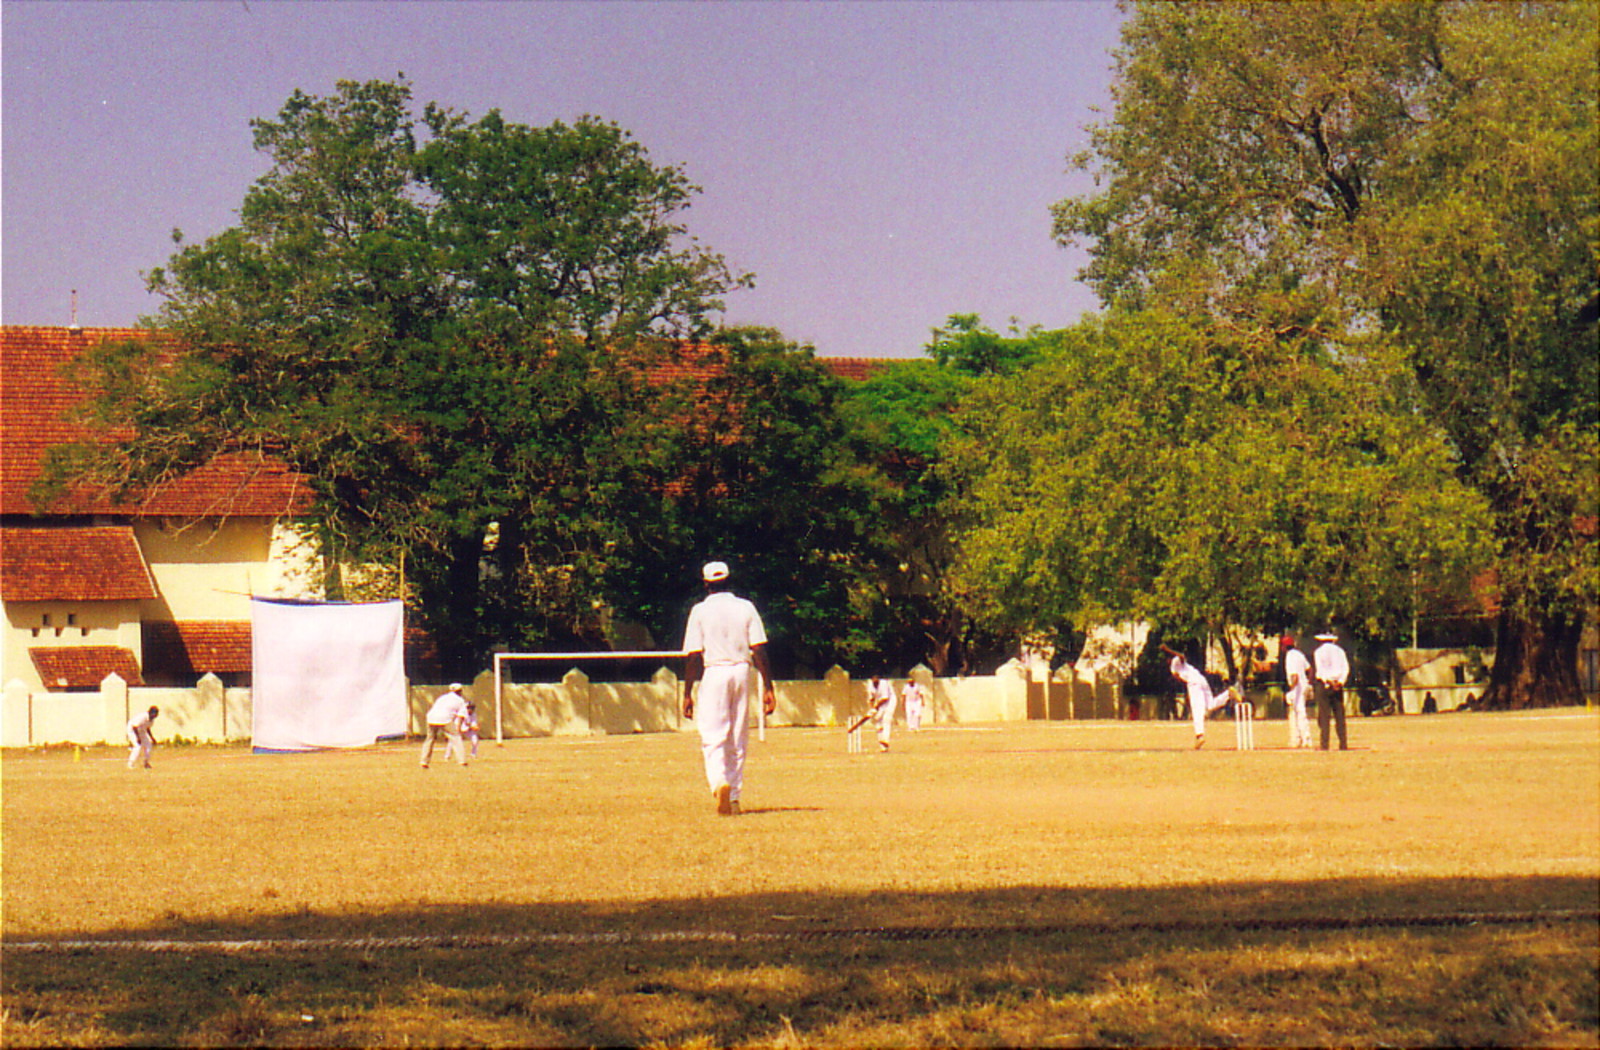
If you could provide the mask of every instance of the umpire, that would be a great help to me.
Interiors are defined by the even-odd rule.
[[[1350,665],[1345,651],[1338,643],[1336,635],[1331,630],[1315,636],[1319,644],[1312,655],[1313,684],[1317,713],[1321,750],[1328,750],[1330,745],[1330,716],[1336,725],[1340,751],[1348,750],[1344,689],[1350,673]]]

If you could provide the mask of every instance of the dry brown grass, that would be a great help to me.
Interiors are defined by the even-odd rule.
[[[1562,909],[1600,906],[1600,716],[1566,711],[1534,715],[1464,715],[1355,721],[1352,753],[1282,751],[1282,723],[1258,724],[1258,752],[1233,753],[1231,725],[1216,724],[1209,750],[1192,752],[1182,723],[1078,723],[956,728],[898,735],[894,754],[847,756],[837,730],[773,730],[753,755],[743,817],[717,818],[701,785],[693,739],[667,735],[490,743],[474,766],[417,769],[413,749],[260,758],[230,749],[161,749],[151,773],[123,771],[121,750],[7,753],[4,762],[4,940],[326,938],[711,930],[787,936],[785,940],[629,942],[175,954],[126,951],[4,952],[4,1039],[6,1045],[1021,1045],[1598,1044],[1600,933],[1594,920],[1496,926],[1316,928],[1320,919]],[[911,940],[839,931],[884,927],[1024,927],[969,937]],[[1247,929],[1251,919],[1304,920],[1301,928]]]

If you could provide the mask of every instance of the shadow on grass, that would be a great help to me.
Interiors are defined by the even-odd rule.
[[[1595,1043],[1600,980],[1594,917],[1600,891],[1591,878],[1521,877],[1216,884],[1132,889],[1015,888],[969,892],[853,895],[805,893],[733,895],[657,902],[395,908],[376,912],[299,913],[76,932],[61,939],[219,941],[483,937],[482,947],[316,945],[298,950],[165,952],[96,949],[4,953],[5,1045],[367,1045],[396,1043],[510,1045],[766,1044],[771,1045],[988,1045],[1269,1044],[1317,1042]],[[1501,926],[1316,928],[1320,919],[1579,910],[1589,918]],[[678,932],[760,935],[589,941],[587,935],[648,936]],[[913,931],[973,928],[970,936],[918,938]],[[556,935],[572,939],[504,943],[494,938]]]

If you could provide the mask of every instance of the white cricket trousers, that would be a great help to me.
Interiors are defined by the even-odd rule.
[[[882,747],[887,748],[891,741],[892,729],[898,701],[892,694],[879,710],[878,739]]]
[[[750,691],[750,664],[741,663],[706,666],[699,684],[695,705],[695,714],[709,788],[713,793],[725,783],[731,788],[730,797],[734,800],[741,798],[744,764],[747,750]]]
[[[1215,697],[1208,682],[1202,681],[1186,683],[1187,694],[1196,736],[1204,735],[1206,719],[1209,713],[1226,705],[1230,695],[1226,689],[1220,698]]]
[[[154,745],[153,737],[129,733],[130,751],[127,763],[127,768],[132,769],[140,766],[149,767]]]
[[[1289,690],[1286,695],[1288,710],[1289,732],[1289,747],[1294,748],[1310,747],[1313,743],[1307,705],[1308,683],[1302,680],[1299,685]]]

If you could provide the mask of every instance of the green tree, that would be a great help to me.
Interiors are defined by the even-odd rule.
[[[955,314],[932,332],[922,359],[896,362],[849,389],[845,407],[860,454],[873,466],[877,495],[871,548],[875,562],[877,661],[884,668],[904,668],[923,661],[937,673],[999,663],[1015,642],[970,618],[947,586],[955,556],[948,480],[942,467],[955,409],[979,377],[1013,374],[1038,359],[1055,342],[1055,335],[1035,328],[1002,337],[973,314]]]
[[[472,123],[458,113],[430,104],[424,117],[433,137],[417,156],[418,179],[438,200],[428,213],[429,235],[457,322],[472,332],[573,336],[591,349],[631,342],[642,336],[704,337],[711,329],[709,318],[729,288],[750,284],[750,276],[731,274],[721,257],[701,249],[679,217],[699,190],[679,168],[653,164],[646,150],[617,125],[591,117],[537,129],[506,122],[497,110]]]
[[[630,550],[659,520],[660,468],[652,442],[662,422],[646,380],[664,352],[659,337],[703,330],[723,291],[745,281],[686,238],[677,218],[695,190],[676,168],[656,166],[622,130],[596,119],[532,130],[490,115],[477,122],[428,106],[429,142],[420,146],[407,84],[341,82],[330,97],[293,94],[274,120],[253,121],[255,143],[272,165],[246,193],[238,225],[179,251],[149,281],[167,299],[151,323],[174,337],[109,348],[98,358],[98,415],[133,435],[106,452],[78,449],[60,457],[60,472],[89,473],[128,492],[172,476],[224,449],[251,447],[273,454],[310,477],[330,556],[405,565],[416,605],[457,670],[474,669],[488,643],[578,640],[601,645],[610,626],[607,584],[626,570]]]
[[[795,345],[768,328],[736,328],[720,331],[707,342],[685,350],[678,379],[664,378],[658,386],[663,421],[651,446],[660,457],[654,488],[665,525],[651,532],[652,543],[633,545],[638,557],[630,616],[649,626],[656,637],[676,644],[690,604],[700,596],[699,565],[708,558],[724,559],[734,568],[736,589],[757,602],[767,623],[775,670],[820,673],[836,662],[849,666],[879,643],[871,625],[872,563],[869,555],[879,496],[871,470],[852,445],[841,408],[845,385],[816,359],[811,347]]]
[[[1022,333],[1013,328],[1013,335],[1003,336],[986,326],[977,314],[954,314],[949,317],[944,326],[933,330],[932,339],[923,349],[941,368],[969,376],[1009,374],[1033,362],[1050,340],[1050,335],[1036,326]]]
[[[1098,192],[1056,206],[1057,236],[1090,242],[1089,278],[1109,302],[1162,305],[1195,311],[1271,345],[1274,339],[1386,360],[1385,344],[1414,379],[1426,417],[1448,437],[1448,455],[1457,477],[1483,495],[1491,509],[1502,610],[1489,703],[1505,706],[1577,701],[1576,642],[1598,585],[1592,548],[1597,455],[1596,294],[1596,7],[1586,4],[1312,3],[1276,4],[1135,5],[1117,56],[1116,110],[1079,163],[1097,172]]]
[[[1038,634],[1064,622],[1080,629],[1125,618],[1149,618],[1171,633],[1197,637],[1235,624],[1271,628],[1324,622],[1334,613],[1371,635],[1391,632],[1411,616],[1419,583],[1458,581],[1484,552],[1471,538],[1482,513],[1480,501],[1449,478],[1442,443],[1418,418],[1405,412],[1387,375],[1302,358],[1258,359],[1208,326],[1149,309],[1086,321],[1062,334],[1061,347],[1028,371],[979,384],[961,406],[947,458],[964,522],[955,585],[978,616],[1021,635]]]

